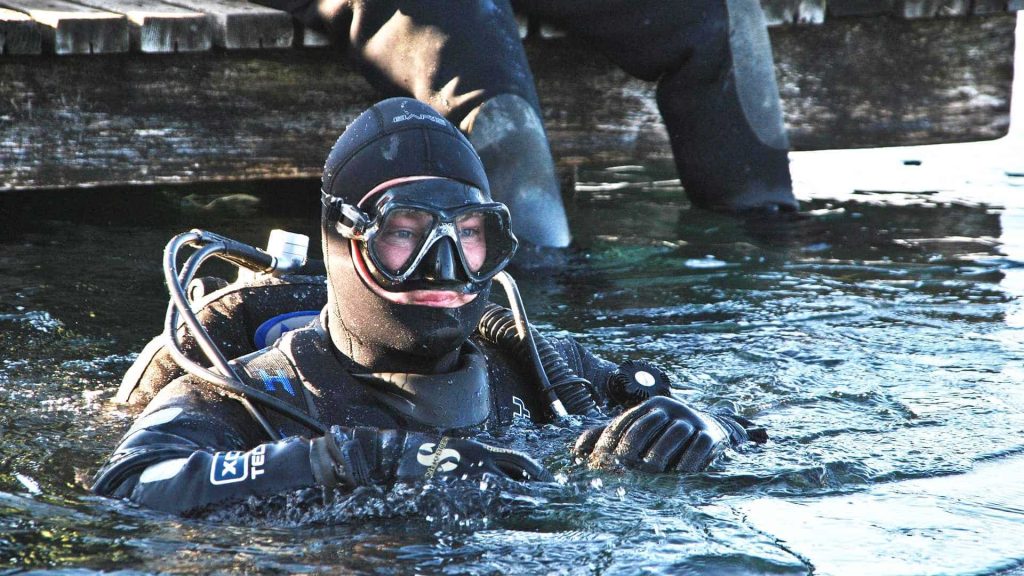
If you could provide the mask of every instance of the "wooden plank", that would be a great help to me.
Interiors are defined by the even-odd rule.
[[[973,14],[984,15],[995,14],[1005,12],[1008,10],[1007,0],[974,0]]]
[[[115,58],[9,58],[0,65],[0,190],[74,187],[78,186],[311,177],[319,176],[328,149],[350,120],[381,97],[335,50],[219,51],[162,58],[137,55]],[[902,145],[992,139],[1007,133],[1015,16],[1005,14],[987,17],[914,20],[887,18],[831,20],[819,26],[782,26],[771,29],[784,114],[794,149],[810,149]],[[564,166],[580,159],[616,162],[669,158],[671,154],[655,101],[655,86],[630,77],[572,39],[543,41],[536,38],[525,43],[540,95],[545,123],[556,159]]]
[[[826,9],[825,0],[762,0],[761,2],[768,26],[791,24],[821,24],[824,20]]]
[[[126,18],[122,15],[104,11],[61,0],[2,0],[1,4],[8,8],[26,13],[41,25],[43,48],[62,54],[118,53],[129,51],[129,32]]]
[[[827,17],[866,16],[874,16],[894,13],[893,12],[895,0],[828,0],[827,7]]]
[[[0,54],[9,54],[13,55],[24,54],[40,54],[42,49],[42,34],[37,23],[26,14],[11,10],[0,8]]]
[[[269,50],[256,52],[226,51],[184,54],[163,58],[141,55],[118,58],[86,58],[71,62],[55,58],[8,59],[0,69],[0,189],[107,185],[118,183],[169,183],[309,176],[321,170],[328,150],[349,121],[378,98],[377,93],[332,50]]]
[[[915,20],[892,18],[863,18],[830,20],[820,26],[771,28],[770,32],[776,57],[778,82],[792,145],[802,149],[871,147],[885,145],[934,143],[993,139],[1005,135],[1008,129],[1016,15],[1004,14],[977,18],[946,18]]]
[[[896,9],[897,14],[905,18],[931,18],[940,17],[963,16],[970,14],[970,0],[899,0]]]
[[[205,13],[214,21],[214,41],[217,46],[228,49],[287,48],[293,45],[295,35],[294,26],[290,14],[241,0],[167,0],[170,4]]]
[[[85,5],[124,15],[128,18],[131,45],[132,49],[146,53],[164,53],[206,51],[212,47],[212,26],[209,18],[202,13],[153,0],[75,0]]]
[[[310,28],[302,28],[302,45],[305,47],[322,47],[329,46],[333,43],[329,34],[325,32],[321,32]]]

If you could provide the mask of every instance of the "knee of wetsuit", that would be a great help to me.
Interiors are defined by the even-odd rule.
[[[767,24],[759,0],[726,0],[729,16],[729,48],[731,64],[738,94],[745,117],[760,141],[765,145],[776,150],[789,150],[788,137],[784,127],[770,39],[767,30]]]
[[[563,248],[569,245],[571,237],[553,160],[541,117],[536,108],[526,98],[513,94],[502,94],[487,100],[465,117],[460,126],[480,156],[489,180],[494,199],[507,205],[512,215],[513,231],[521,241],[543,247]]]
[[[799,205],[793,195],[788,163],[788,139],[784,125],[767,27],[758,0],[717,0],[707,7],[716,15],[701,33],[709,35],[704,48],[682,63],[679,69],[667,73],[658,81],[657,102],[669,133],[677,166],[688,195],[696,206],[731,211],[777,212],[796,210]]]
[[[704,3],[705,7],[699,24],[689,27],[686,34],[686,41],[681,52],[665,59],[661,79],[671,76],[673,81],[690,85],[707,84],[719,81],[729,72],[732,63],[730,56],[730,23],[726,0],[712,0]]]

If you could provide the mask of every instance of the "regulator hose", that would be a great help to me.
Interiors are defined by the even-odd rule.
[[[591,392],[592,384],[574,372],[562,356],[547,339],[531,326],[530,329],[543,369],[547,376],[548,386],[562,403],[568,413],[595,416],[601,415]],[[530,348],[529,342],[519,337],[513,312],[509,309],[494,303],[489,303],[478,325],[478,334],[485,340],[513,353],[517,359],[526,364],[530,363],[533,352]]]
[[[277,259],[254,247],[201,230],[194,230],[177,235],[169,241],[164,251],[164,276],[171,297],[165,319],[165,342],[172,357],[185,371],[208,382],[239,401],[273,441],[282,437],[254,402],[272,409],[322,434],[328,431],[324,425],[289,404],[261,391],[251,388],[243,382],[197,318],[188,299],[186,288],[203,262],[213,256],[258,271],[272,271],[277,265]],[[201,350],[213,365],[207,368],[191,360],[184,351],[178,336],[178,327],[181,320],[194,337]],[[188,259],[179,274],[177,263],[179,253],[186,245],[197,249]]]

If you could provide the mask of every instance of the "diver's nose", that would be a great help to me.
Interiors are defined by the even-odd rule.
[[[463,280],[459,276],[459,269],[456,261],[457,257],[457,249],[450,238],[443,238],[436,242],[425,257],[426,269],[426,279],[435,282],[458,282]]]

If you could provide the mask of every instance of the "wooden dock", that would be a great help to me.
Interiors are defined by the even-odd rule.
[[[329,147],[348,121],[379,97],[322,35],[303,29],[285,13],[240,0],[0,0],[0,190],[317,176]],[[1016,14],[1024,0],[828,0],[761,0],[770,25],[785,116],[795,150],[992,139],[1004,135],[1008,127]],[[561,163],[573,163],[581,158],[617,161],[670,155],[654,102],[654,86],[628,77],[609,63],[541,22],[521,21],[521,30],[537,81],[553,151]]]

